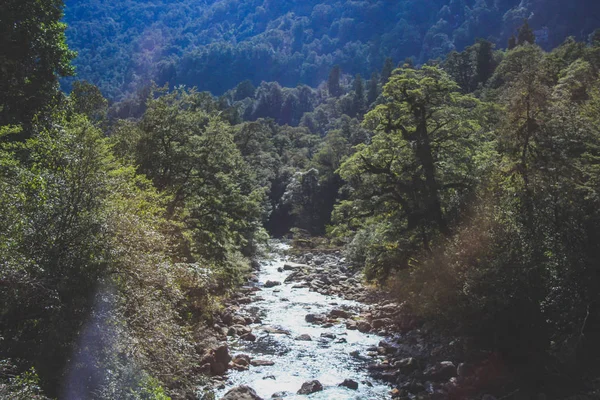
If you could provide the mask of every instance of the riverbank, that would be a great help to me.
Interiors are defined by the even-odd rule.
[[[207,387],[218,397],[229,400],[267,398],[303,398],[306,393],[317,399],[440,399],[469,398],[477,394],[481,397],[481,389],[492,381],[502,382],[502,368],[491,355],[466,354],[464,343],[436,335],[411,314],[409,310],[373,287],[364,286],[362,274],[352,270],[339,251],[323,252],[308,251],[294,255],[285,255],[286,246],[278,245],[271,257],[253,265],[255,270],[249,277],[248,284],[238,290],[215,320],[214,329],[219,342],[205,356],[202,371],[213,376]]]

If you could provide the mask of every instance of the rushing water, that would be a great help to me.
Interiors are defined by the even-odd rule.
[[[257,337],[256,342],[248,342],[231,338],[229,343],[231,354],[247,354],[254,360],[266,360],[275,362],[273,366],[250,367],[248,371],[230,371],[226,387],[216,393],[218,398],[235,386],[244,385],[252,387],[262,398],[269,399],[276,392],[286,392],[285,399],[304,399],[308,397],[295,394],[305,381],[317,379],[323,384],[325,390],[307,396],[311,399],[343,400],[348,399],[388,399],[390,387],[371,379],[366,372],[367,363],[375,361],[367,355],[369,347],[377,346],[382,337],[346,329],[343,322],[329,328],[310,324],[305,321],[306,314],[325,314],[335,308],[358,311],[362,305],[355,302],[311,292],[307,288],[293,289],[294,282],[286,285],[283,281],[291,272],[278,270],[286,263],[283,257],[274,261],[263,261],[258,286],[263,290],[256,295],[261,298],[241,310],[261,318],[261,324],[252,324],[253,332]],[[358,391],[337,386],[346,379],[351,379],[359,383]],[[263,331],[265,326],[285,330],[291,334],[274,334]],[[268,280],[282,282],[281,286],[266,289],[263,284]],[[312,341],[299,341],[294,339],[301,334],[311,335]],[[322,333],[337,335],[335,339],[321,337]]]

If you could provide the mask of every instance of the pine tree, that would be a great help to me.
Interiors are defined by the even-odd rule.
[[[526,43],[533,44],[535,44],[536,39],[534,33],[529,26],[528,21],[526,20],[525,19],[523,25],[519,28],[518,33],[517,39],[518,41],[518,45],[522,45]]]
[[[493,44],[486,40],[481,39],[478,43],[476,70],[476,79],[477,83],[485,84],[492,75],[494,71]]]
[[[339,65],[335,65],[332,69],[329,75],[328,84],[328,89],[330,96],[339,97],[342,93],[340,83],[340,79],[341,71]]]
[[[385,61],[381,74],[381,84],[384,85],[386,84],[392,74],[394,68],[394,64],[392,59],[388,57]]]
[[[379,79],[378,74],[374,72],[372,75],[368,85],[367,101],[368,105],[370,105],[374,103],[379,95],[379,88],[378,83]]]
[[[355,116],[362,116],[366,110],[365,109],[365,92],[364,83],[360,74],[357,74],[355,78],[353,87],[354,91],[353,107]]]
[[[515,36],[513,35],[512,34],[508,40],[507,49],[510,50],[514,49],[517,45],[517,40]]]

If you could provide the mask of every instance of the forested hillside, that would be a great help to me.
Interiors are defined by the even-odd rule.
[[[391,316],[409,315],[411,329],[400,329],[394,337],[428,347],[410,334],[432,332],[445,338],[437,353],[454,352],[472,371],[441,378],[432,385],[419,358],[384,365],[392,395],[398,398],[483,399],[490,392],[502,399],[593,399],[599,397],[600,315],[600,28],[599,8],[593,0],[471,1],[420,0],[359,2],[273,1],[68,1],[64,21],[62,1],[6,0],[0,15],[0,344],[0,397],[10,399],[212,399],[197,389],[234,365],[218,361],[217,341],[234,334],[221,326],[239,307],[229,302],[256,267],[270,236],[291,239],[297,249],[319,247],[329,253],[339,251],[353,275],[390,300],[383,323],[398,328]],[[375,356],[387,349],[375,346]]]
[[[345,74],[368,76],[373,70],[381,68],[386,58],[391,57],[395,64],[410,56],[416,64],[443,57],[452,50],[461,50],[479,38],[488,39],[503,49],[526,17],[534,30],[539,30],[538,43],[549,50],[571,35],[582,41],[594,30],[599,13],[596,0],[438,0],[352,1],[191,0],[179,1],[157,0],[130,0],[117,2],[105,0],[68,0],[66,4],[67,39],[70,46],[80,54],[74,62],[79,77],[99,86],[103,94],[111,100],[118,100],[154,79],[160,86],[168,82],[171,87],[182,84],[219,95],[247,79],[257,86],[262,81],[276,81],[283,86],[294,87],[300,82],[315,87],[322,82],[334,65],[339,65]],[[64,87],[69,91],[70,85],[67,80]]]

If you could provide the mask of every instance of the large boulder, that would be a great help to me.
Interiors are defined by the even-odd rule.
[[[351,379],[345,379],[342,383],[337,386],[341,386],[346,387],[353,390],[357,390],[359,386],[358,382],[355,381]]]
[[[222,345],[209,351],[203,361],[203,368],[206,368],[207,364],[210,368],[210,372],[214,375],[221,375],[225,373],[231,360],[228,347],[227,345]]]
[[[320,314],[307,314],[305,317],[305,321],[309,323],[316,324],[322,324],[326,322],[328,318],[324,315]]]
[[[318,392],[323,390],[323,387],[321,383],[317,380],[311,380],[313,381],[308,381],[303,384],[301,388],[297,393],[298,394],[302,395],[306,395]]]
[[[268,280],[264,285],[265,288],[270,288],[281,285],[281,282],[277,281]]]
[[[253,389],[247,386],[239,386],[232,389],[226,393],[224,397],[221,398],[221,400],[264,400],[260,397],[259,397]]]

